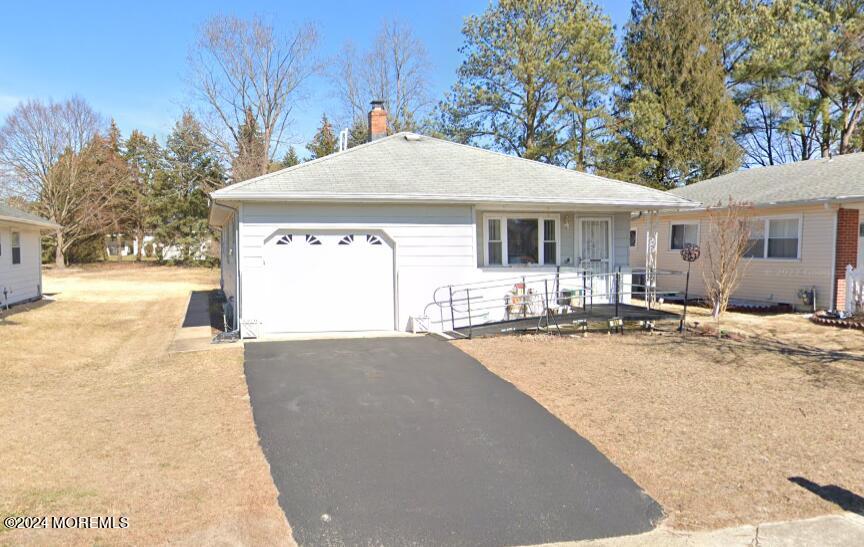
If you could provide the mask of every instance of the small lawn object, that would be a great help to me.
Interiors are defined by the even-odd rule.
[[[686,244],[680,253],[683,260],[688,263],[688,266],[685,283],[685,289],[683,313],[679,329],[686,338],[686,318],[689,287],[690,272],[692,263],[699,259],[701,251],[698,245],[690,244]]]

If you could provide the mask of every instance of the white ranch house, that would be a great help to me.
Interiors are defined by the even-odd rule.
[[[0,309],[13,304],[40,299],[42,294],[41,255],[41,238],[43,232],[58,230],[58,225],[43,218],[5,205],[0,204]]]
[[[747,169],[673,190],[671,194],[710,206],[728,202],[729,198],[752,205],[753,224],[750,247],[744,261],[744,273],[739,287],[733,296],[736,303],[753,307],[786,304],[802,310],[812,310],[814,303],[801,298],[815,289],[815,308],[843,310],[846,306],[846,284],[847,266],[861,269],[864,262],[864,152],[825,159],[816,159],[776,166]],[[660,292],[669,291],[684,292],[682,276],[662,275],[662,271],[681,271],[685,266],[680,257],[680,249],[687,243],[702,244],[706,232],[707,214],[704,208],[662,212],[651,230],[651,215],[637,215],[632,222],[630,258],[632,267],[645,267],[649,233],[657,233],[656,252],[657,288]],[[700,272],[705,260],[695,262],[690,288],[691,295],[704,296],[704,286]]]
[[[694,207],[693,203],[668,193],[412,133],[400,133],[315,160],[214,191],[209,223],[222,231],[222,287],[230,302],[233,324],[240,326],[242,336],[270,337],[299,332],[344,331],[404,331],[416,326],[417,318],[430,315],[432,331],[444,327],[428,309],[437,288],[448,285],[567,271],[628,271],[630,217],[633,211]],[[504,312],[503,308],[487,311],[482,320],[495,320]],[[488,301],[498,300],[499,295],[487,296]]]

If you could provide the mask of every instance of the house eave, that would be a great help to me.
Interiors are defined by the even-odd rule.
[[[584,206],[592,208],[610,208],[632,210],[690,209],[701,205],[681,198],[670,200],[617,200],[605,198],[538,198],[510,196],[500,196],[393,194],[342,193],[338,194],[314,193],[248,193],[234,192],[222,194],[218,191],[210,195],[215,203],[229,201],[274,202],[308,202],[361,203],[435,204],[448,203],[490,206],[505,204],[527,206]]]
[[[852,202],[864,202],[864,195],[850,195],[825,198],[814,198],[798,200],[778,201],[760,202],[747,204],[756,209],[817,206],[830,207]],[[684,210],[680,208],[672,208],[659,210],[660,215],[673,214],[680,212],[695,213],[721,209],[724,207],[708,207],[700,203],[695,207]]]
[[[42,231],[56,231],[62,227],[58,224],[47,221],[39,221],[10,216],[0,215],[0,222],[15,224],[38,227]]]

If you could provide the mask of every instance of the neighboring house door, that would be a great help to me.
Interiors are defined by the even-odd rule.
[[[592,275],[589,285],[590,294],[594,295],[595,299],[602,301],[608,298],[610,286],[608,276],[604,275],[610,273],[611,241],[611,221],[607,218],[586,218],[580,220],[580,230],[578,255],[580,268]]]
[[[384,330],[393,330],[395,323],[394,314],[393,249],[383,236],[372,233],[349,233],[307,232],[279,233],[266,243],[268,276],[270,280],[267,290],[272,291],[267,303],[263,330],[270,333]]]

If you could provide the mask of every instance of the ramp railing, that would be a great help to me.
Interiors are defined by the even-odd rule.
[[[467,328],[469,332],[474,326],[517,319],[537,318],[540,327],[555,324],[556,316],[564,312],[590,311],[598,304],[611,305],[614,316],[618,317],[621,304],[629,304],[633,298],[645,300],[646,306],[652,302],[646,298],[645,274],[640,270],[620,269],[610,272],[599,272],[583,269],[516,275],[441,286],[435,289],[432,302],[427,307],[424,315],[442,330],[456,331]],[[658,296],[678,294],[679,291],[658,291]],[[682,275],[681,272],[656,272],[662,275]]]

